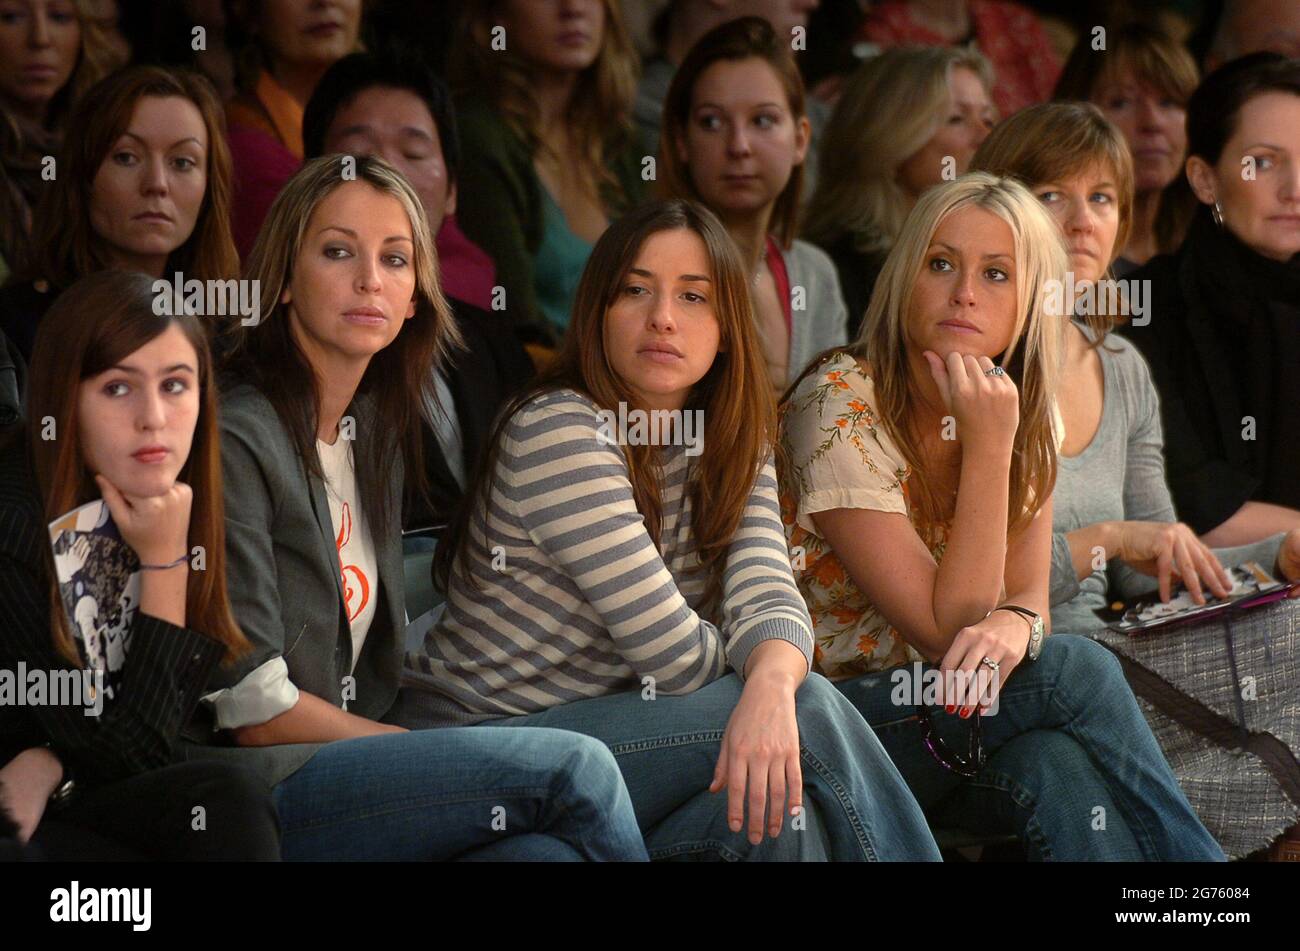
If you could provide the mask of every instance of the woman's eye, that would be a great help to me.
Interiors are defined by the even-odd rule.
[[[956,113],[949,116],[948,120],[948,124],[953,125],[961,124],[964,120],[964,116],[959,113]]]
[[[692,303],[701,303],[706,302],[706,298],[696,292],[690,291],[682,293],[682,297]]]
[[[1257,169],[1268,169],[1273,167],[1275,163],[1273,158],[1270,156],[1252,156]]]
[[[936,271],[941,271],[951,269],[952,265],[948,260],[942,257],[935,257],[930,260],[929,265],[930,269]]]
[[[323,254],[328,258],[337,260],[345,256],[349,255],[348,249],[338,246],[329,246],[324,249]]]
[[[992,280],[999,282],[1007,280],[1007,272],[999,268],[994,267],[986,269],[985,274]]]
[[[174,165],[183,171],[188,171],[198,166],[197,160],[187,157],[177,157],[173,162]]]
[[[710,131],[714,131],[721,127],[721,118],[716,115],[703,115],[698,119],[698,123],[701,128]]]
[[[755,117],[754,124],[762,129],[769,129],[774,127],[777,123],[777,117],[770,114],[765,114]]]
[[[624,293],[629,296],[641,296],[648,291],[644,286],[633,284],[631,285],[627,285],[624,289]]]
[[[126,151],[120,151],[113,154],[112,158],[115,163],[121,165],[125,166],[135,163],[136,157],[133,153]]]
[[[1107,107],[1116,110],[1124,108],[1129,105],[1130,101],[1127,97],[1117,97],[1110,99],[1107,103]]]
[[[1045,191],[1038,195],[1039,200],[1044,204],[1050,204],[1059,199],[1059,193],[1052,191]]]
[[[177,378],[172,378],[163,382],[163,391],[171,395],[179,395],[188,390],[188,384],[184,380]]]
[[[125,395],[129,388],[126,383],[118,381],[107,383],[103,388],[103,392],[110,397],[117,397]]]
[[[1100,204],[1108,204],[1113,201],[1113,197],[1108,194],[1099,192],[1092,195],[1092,200]]]
[[[397,254],[390,254],[385,256],[385,260],[389,263],[390,266],[399,267],[403,267],[407,264],[407,260],[403,255]]]

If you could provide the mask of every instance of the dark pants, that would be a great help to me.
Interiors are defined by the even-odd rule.
[[[240,767],[209,761],[195,761],[175,764],[102,786],[79,790],[69,807],[43,818],[30,844],[50,861],[139,860],[184,861],[274,861],[280,858],[279,828],[269,789],[255,774]]]

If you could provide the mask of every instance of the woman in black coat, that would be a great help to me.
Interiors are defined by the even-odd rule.
[[[1168,476],[1177,511],[1210,546],[1223,547],[1245,544],[1300,526],[1300,60],[1262,52],[1233,62],[1208,76],[1189,102],[1187,176],[1202,204],[1178,253],[1156,258],[1132,277],[1149,283],[1149,313],[1135,317],[1124,331],[1148,360],[1161,398]]]

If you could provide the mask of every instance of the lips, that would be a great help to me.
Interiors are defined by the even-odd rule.
[[[134,220],[162,222],[168,223],[172,222],[172,218],[164,212],[158,211],[145,211],[134,216]]]
[[[640,349],[638,354],[655,362],[664,363],[674,363],[684,358],[680,350],[671,344],[663,343],[654,343]]]
[[[382,311],[375,307],[367,305],[352,308],[343,314],[344,320],[350,323],[370,327],[377,327],[385,324],[387,319]]]
[[[978,333],[980,332],[976,326],[968,322],[957,318],[953,318],[941,322],[939,326],[944,327],[954,332],[961,333]]]
[[[580,31],[570,31],[559,35],[558,40],[562,45],[571,46],[578,46],[586,44],[589,40],[589,36],[586,32]]]
[[[160,463],[168,456],[170,452],[166,447],[160,446],[146,446],[132,453],[132,458],[144,464],[156,464]]]
[[[30,64],[22,68],[21,75],[28,78],[49,78],[57,75],[58,69],[56,66],[48,64]]]
[[[317,24],[307,28],[302,32],[317,37],[326,37],[331,36],[342,30],[342,23],[329,21]]]

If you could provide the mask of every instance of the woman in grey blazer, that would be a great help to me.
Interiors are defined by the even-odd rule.
[[[231,604],[253,653],[213,681],[205,699],[210,722],[196,755],[222,755],[257,764],[273,785],[286,859],[439,859],[456,857],[642,859],[646,856],[630,801],[612,756],[602,744],[568,732],[449,729],[410,732],[381,721],[398,692],[404,622],[399,505],[405,476],[421,487],[418,412],[421,382],[457,340],[436,278],[430,233],[418,199],[404,178],[380,159],[333,156],[309,162],[287,185],[273,205],[247,266],[248,277],[272,305],[256,324],[238,328],[229,358],[221,421]]]

